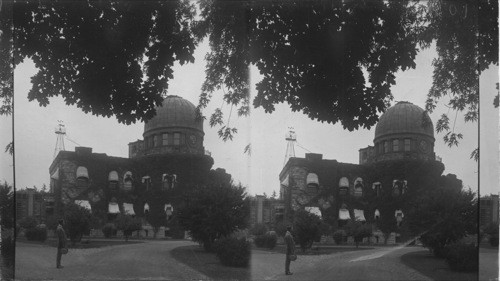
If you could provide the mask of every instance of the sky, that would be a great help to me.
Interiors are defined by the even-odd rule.
[[[333,159],[347,163],[358,163],[358,150],[373,144],[375,126],[369,130],[363,129],[351,132],[343,129],[339,123],[335,125],[313,121],[300,112],[292,112],[287,104],[278,104],[275,112],[269,114],[260,109],[252,109],[250,117],[239,117],[233,112],[229,125],[239,128],[234,140],[225,142],[217,136],[217,128],[211,128],[206,121],[204,127],[205,134],[204,147],[212,153],[215,168],[225,168],[235,181],[243,183],[250,195],[279,193],[279,173],[283,167],[287,145],[285,135],[288,127],[293,127],[297,135],[296,156],[302,158],[307,151],[323,154],[323,159]],[[14,133],[15,143],[16,189],[49,184],[49,167],[53,159],[56,142],[55,128],[61,119],[66,127],[65,149],[73,152],[76,145],[92,147],[94,152],[120,157],[128,157],[128,143],[142,138],[144,124],[139,122],[128,126],[117,122],[115,118],[99,117],[84,113],[75,106],[67,106],[60,97],[51,98],[48,107],[40,107],[36,101],[28,102],[27,95],[31,86],[30,77],[37,73],[34,64],[28,60],[15,69],[14,91],[15,95]],[[481,116],[481,194],[499,193],[498,158],[499,154],[498,121],[499,115],[492,103],[496,91],[495,84],[498,79],[498,68],[494,67],[482,74],[480,82]],[[478,163],[469,158],[471,153],[478,145],[478,123],[465,123],[459,114],[454,130],[465,135],[458,147],[447,147],[442,139],[443,135],[435,133],[435,154],[441,158],[445,166],[444,174],[453,173],[463,180],[464,186],[476,191],[478,186]],[[432,82],[432,61],[436,51],[428,49],[419,53],[416,59],[416,69],[396,73],[396,85],[392,87],[394,98],[393,105],[398,101],[409,101],[423,108]],[[208,50],[208,42],[203,42],[195,52],[195,64],[175,65],[174,79],[170,81],[168,94],[181,96],[196,105],[205,73],[204,55]],[[12,181],[12,157],[2,157],[0,180]],[[0,120],[1,135],[0,144],[3,148],[9,141],[10,119],[3,116]],[[222,95],[216,93],[208,108],[203,112],[207,116],[222,104]],[[430,116],[435,126],[440,115],[449,111],[443,105],[444,99]],[[251,72],[252,87],[259,79],[259,73],[252,67]],[[252,146],[251,156],[243,152],[248,143]],[[222,108],[227,119],[230,108],[226,105]],[[251,95],[256,93],[253,87]]]

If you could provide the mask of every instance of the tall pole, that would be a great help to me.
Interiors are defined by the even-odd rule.
[[[65,124],[62,124],[62,121],[58,120],[59,123],[55,130],[55,132],[57,136],[56,144],[53,157],[55,159],[59,152],[60,151],[65,151],[64,138],[66,134]]]
[[[285,138],[287,142],[287,147],[284,162],[283,166],[285,166],[289,159],[289,158],[294,157],[295,157],[295,152],[294,147],[296,140],[296,134],[293,128],[291,127],[289,127],[289,129],[287,133]]]

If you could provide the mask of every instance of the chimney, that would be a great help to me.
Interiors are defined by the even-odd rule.
[[[306,160],[313,161],[321,161],[322,159],[322,154],[312,153],[306,153],[305,156]]]

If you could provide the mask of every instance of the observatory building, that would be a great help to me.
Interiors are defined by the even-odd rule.
[[[76,147],[74,151],[60,151],[49,168],[50,176],[50,189],[54,196],[56,214],[60,212],[63,204],[74,202],[91,210],[93,214],[99,214],[111,221],[118,213],[135,215],[144,218],[154,212],[165,213],[167,217],[172,216],[174,209],[182,203],[181,193],[187,189],[207,182],[214,161],[202,144],[204,139],[203,121],[196,118],[195,105],[178,96],[166,96],[161,107],[156,108],[156,116],[144,124],[143,139],[129,143],[129,158],[109,156],[103,153],[94,153],[89,147]],[[218,169],[218,173],[225,173],[223,169]]]
[[[376,126],[373,145],[359,149],[359,164],[341,163],[335,160],[323,159],[322,154],[306,153],[305,158],[295,157],[289,158],[279,176],[280,184],[280,198],[284,204],[284,221],[293,222],[293,213],[301,208],[317,214],[336,229],[340,228],[352,219],[363,222],[375,223],[385,223],[393,226],[396,233],[405,227],[405,220],[419,215],[409,208],[408,202],[437,183],[442,181],[444,165],[435,159],[434,146],[435,141],[432,122],[428,114],[421,108],[409,102],[399,102],[384,113]],[[395,239],[397,235],[393,235],[391,239]]]

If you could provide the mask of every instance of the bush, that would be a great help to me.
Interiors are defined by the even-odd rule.
[[[249,231],[251,235],[258,236],[262,236],[266,234],[267,230],[268,230],[266,225],[262,223],[257,223],[259,224],[255,224]]]
[[[6,259],[11,259],[14,257],[15,249],[15,243],[14,239],[10,236],[8,237],[2,238],[1,247],[1,253],[5,260]]]
[[[332,236],[336,244],[339,245],[342,243],[343,239],[346,235],[346,232],[344,230],[340,229],[340,230],[335,231]]]
[[[38,224],[36,219],[33,217],[25,217],[19,221],[19,226],[25,229],[31,229],[35,228]]]
[[[257,247],[261,248],[265,248],[272,249],[276,246],[277,240],[277,236],[275,232],[269,232],[264,235],[260,235],[256,237],[255,236],[254,242]]]
[[[35,227],[33,228],[27,229],[25,233],[26,238],[30,241],[36,241],[45,242],[47,238],[47,228]]]
[[[116,226],[112,223],[108,223],[103,226],[102,231],[105,237],[105,238],[109,238],[116,235],[117,231],[117,230]]]
[[[237,267],[246,267],[249,265],[250,255],[250,243],[245,240],[244,238],[240,239],[234,238],[223,238],[216,241],[215,246],[216,254],[219,259],[223,265]]]
[[[452,270],[457,271],[478,271],[478,248],[473,244],[468,244],[460,242],[446,246],[446,259]]]
[[[491,245],[491,246],[498,247],[499,245],[499,227],[498,223],[491,223],[485,227],[484,232],[486,235],[487,233],[489,237],[489,241]]]

